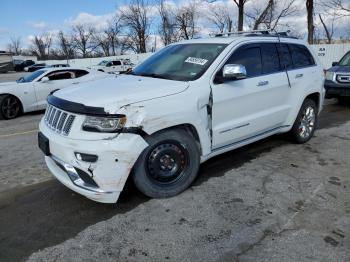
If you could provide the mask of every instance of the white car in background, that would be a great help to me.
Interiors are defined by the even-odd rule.
[[[79,83],[110,77],[108,75],[103,73],[92,70],[73,68],[44,68],[22,77],[15,82],[10,82],[0,83],[0,119],[11,119],[15,118],[22,113],[45,109],[47,96],[54,91]]]
[[[102,61],[97,65],[91,67],[91,69],[92,69],[103,72],[110,73],[122,73],[126,72],[131,69],[135,66],[129,59],[115,59],[117,60],[112,60],[108,61],[106,60]]]

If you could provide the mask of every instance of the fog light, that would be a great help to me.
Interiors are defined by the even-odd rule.
[[[81,161],[94,163],[95,162],[98,160],[98,156],[96,155],[87,154],[76,152],[75,151],[75,155],[77,159],[77,160]]]

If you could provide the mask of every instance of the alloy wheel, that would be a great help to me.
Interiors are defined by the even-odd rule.
[[[309,107],[306,107],[302,115],[300,123],[298,130],[299,136],[305,139],[306,138],[308,138],[312,133],[315,127],[316,117],[315,109],[311,106],[307,106]]]

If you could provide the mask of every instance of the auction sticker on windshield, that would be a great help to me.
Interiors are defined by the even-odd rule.
[[[183,62],[189,63],[201,65],[203,66],[204,65],[208,62],[208,60],[194,57],[189,57]]]

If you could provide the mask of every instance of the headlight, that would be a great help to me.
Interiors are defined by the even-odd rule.
[[[124,126],[126,122],[126,117],[122,115],[121,116],[115,117],[101,117],[87,116],[84,122],[82,127],[84,131],[103,132],[116,132],[122,129]]]
[[[331,72],[327,71],[325,76],[326,80],[329,80],[333,81],[334,73],[335,72]]]

